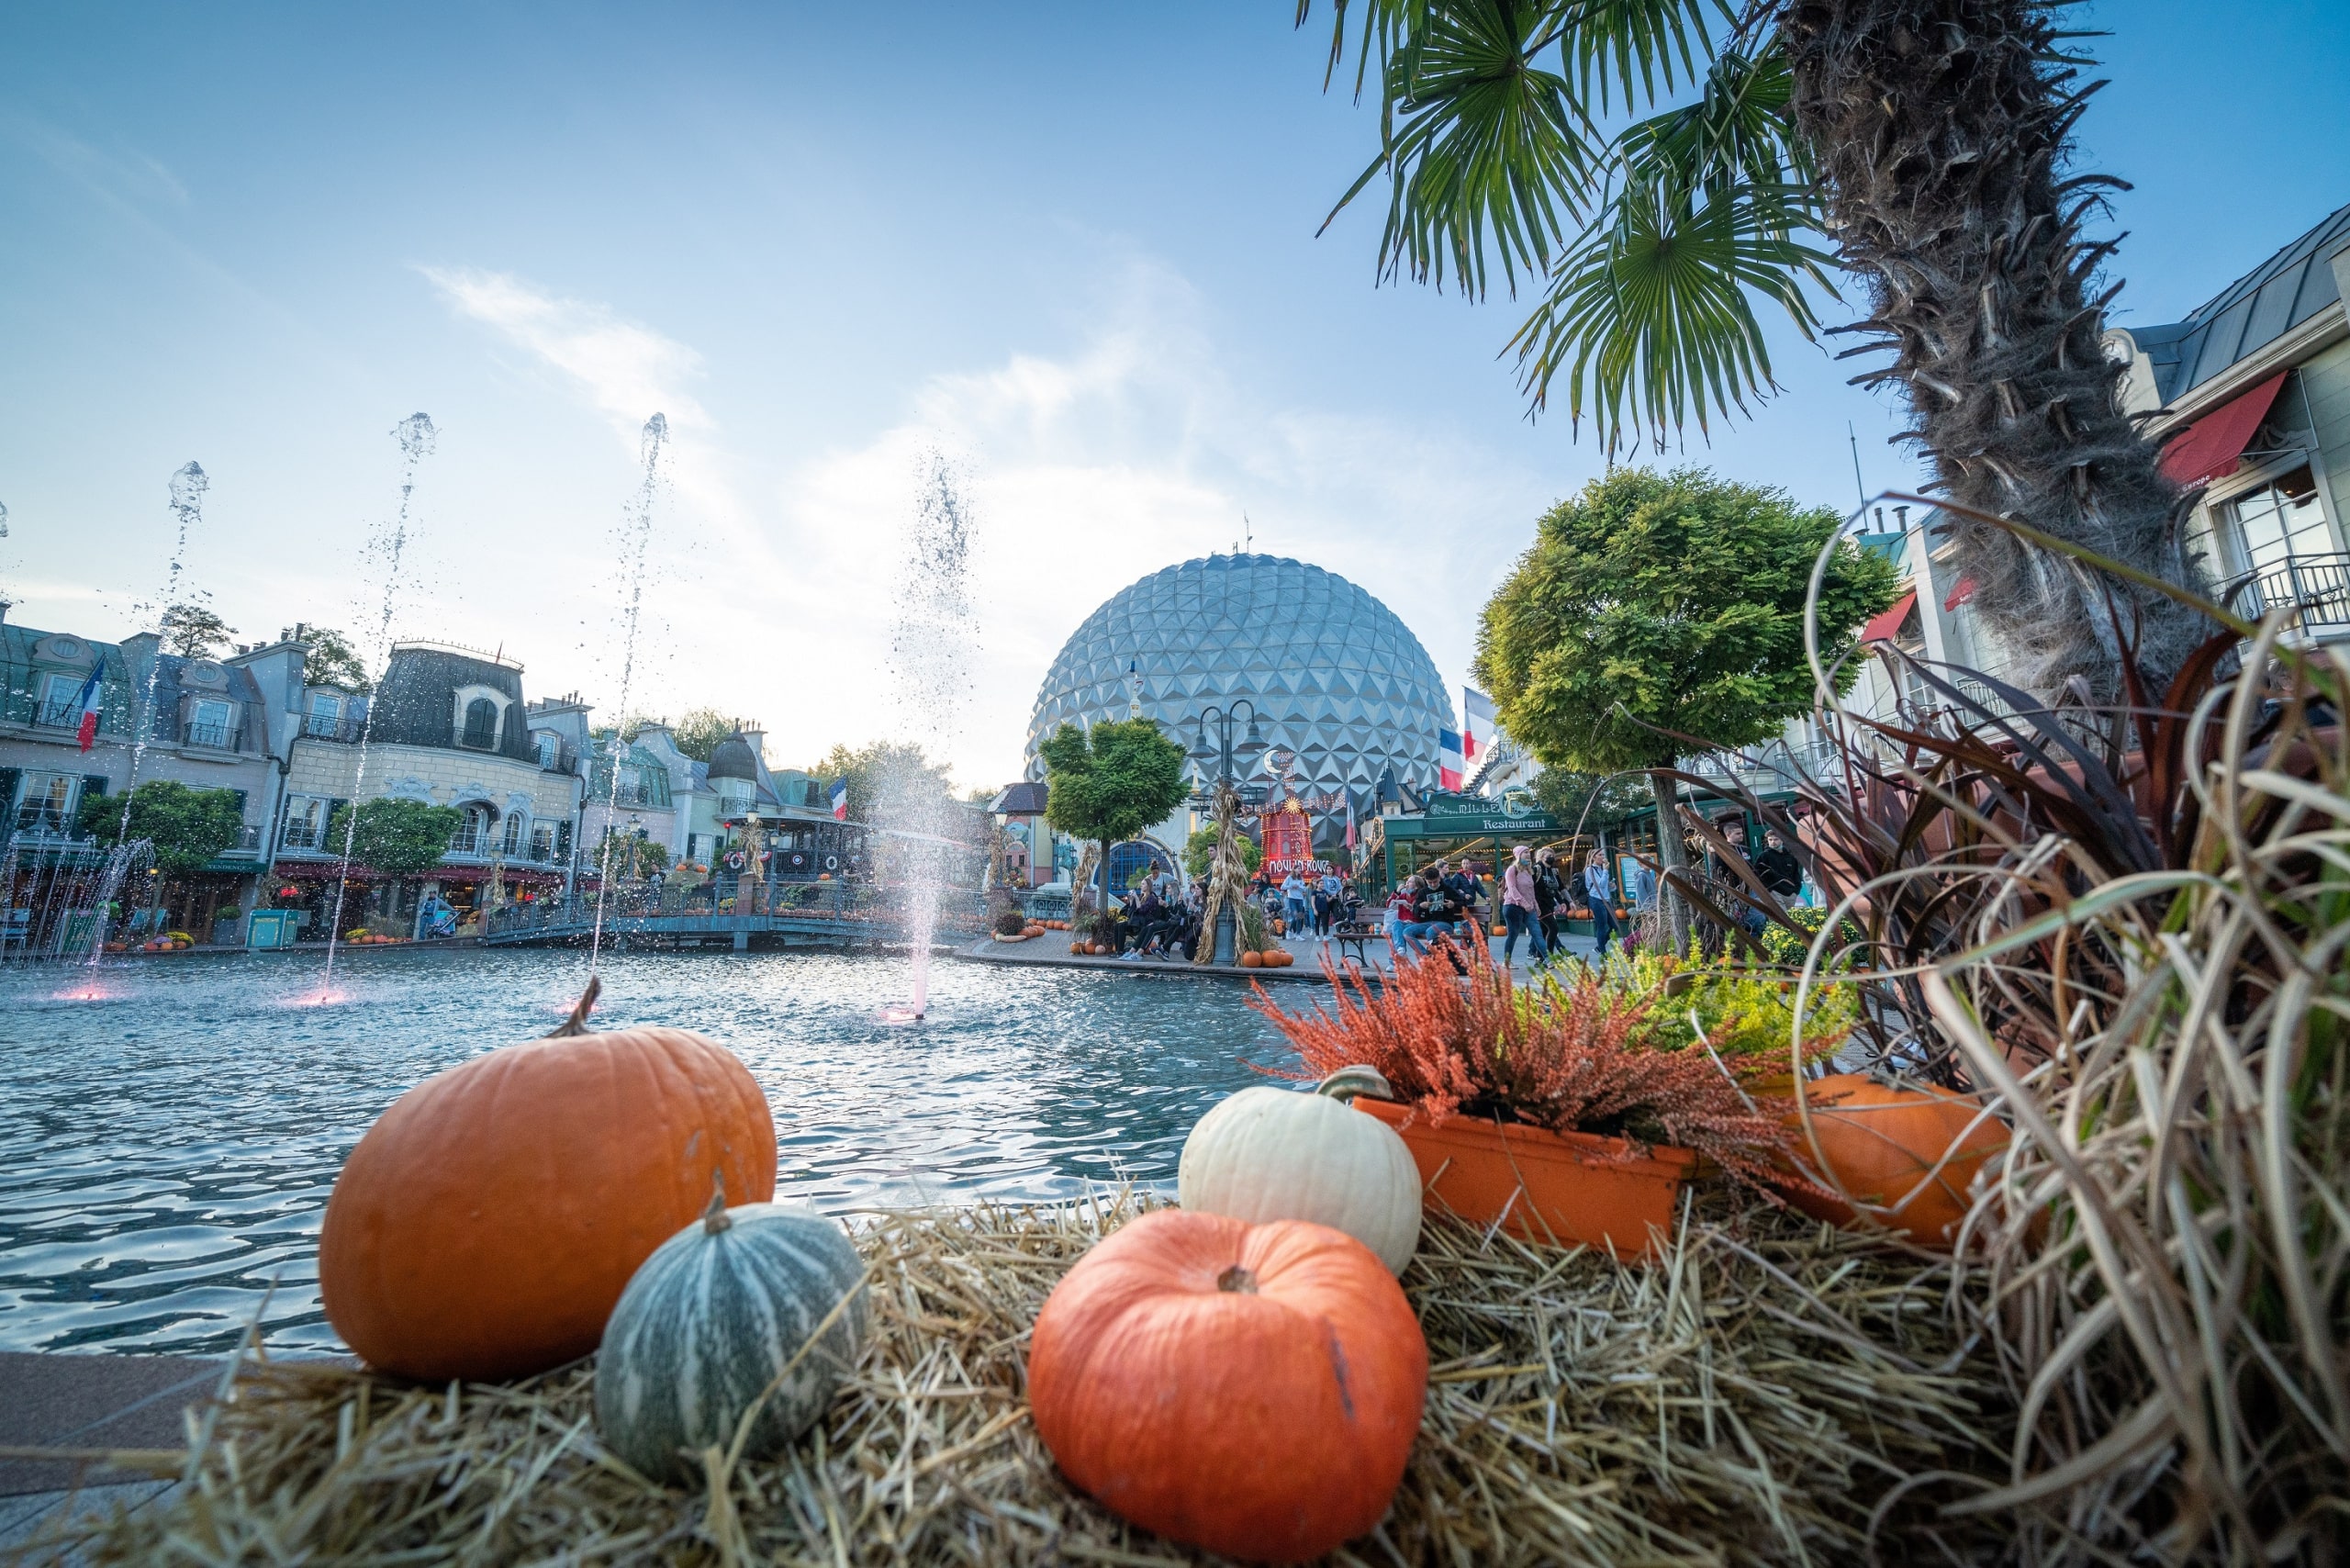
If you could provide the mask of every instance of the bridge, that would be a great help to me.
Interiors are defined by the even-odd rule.
[[[602,940],[616,946],[663,949],[782,947],[853,948],[902,944],[905,936],[897,902],[886,892],[861,884],[839,883],[783,883],[767,889],[745,909],[731,898],[715,908],[692,903],[674,892],[621,889],[607,901],[602,918]],[[511,906],[490,913],[479,940],[485,946],[573,945],[591,941],[597,927],[598,902],[592,894],[566,902]],[[975,893],[948,890],[941,898],[936,936],[968,942],[984,932],[984,905]]]

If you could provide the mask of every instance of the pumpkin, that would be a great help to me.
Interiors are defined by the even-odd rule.
[[[1427,1352],[1418,1322],[1395,1279],[1368,1248],[1332,1227],[1286,1219],[1256,1226],[1226,1215],[1163,1209],[1139,1217],[1098,1244],[1053,1288],[1035,1324],[1029,1360],[1029,1395],[1036,1431],[1068,1478],[1115,1513],[1164,1537],[1236,1557],[1289,1563],[1316,1557],[1378,1525],[1402,1477],[1417,1428],[1427,1390]]]
[[[1980,1102],[1944,1090],[1888,1085],[1855,1073],[1812,1080],[1803,1086],[1818,1155],[1804,1136],[1801,1114],[1791,1105],[1785,1115],[1796,1170],[1830,1178],[1819,1184],[1851,1193],[1876,1221],[1927,1247],[1949,1249],[1971,1204],[1966,1192],[1976,1171],[2008,1147],[2008,1128],[1995,1117],[1982,1117]],[[1790,1186],[1785,1195],[1803,1212],[1833,1225],[1851,1226],[1857,1216],[1851,1203]],[[1928,1182],[1923,1179],[1953,1146],[1957,1149]]]
[[[1312,1094],[1260,1086],[1243,1089],[1216,1104],[1192,1127],[1179,1159],[1178,1198],[1182,1209],[1223,1215],[1254,1223],[1276,1219],[1304,1220],[1338,1229],[1370,1248],[1392,1272],[1400,1274],[1415,1252],[1422,1218],[1422,1188],[1414,1159],[1401,1137],[1382,1120],[1351,1111],[1347,1103],[1359,1092],[1393,1099],[1387,1081],[1371,1066],[1349,1066],[1324,1079]]]
[[[801,1435],[823,1412],[857,1354],[868,1315],[858,1253],[840,1224],[811,1210],[766,1203],[726,1209],[722,1189],[714,1193],[703,1216],[659,1246],[631,1278],[606,1326],[595,1371],[596,1423],[610,1449],[642,1474],[679,1483],[703,1473],[698,1456],[707,1448],[729,1449],[745,1412],[759,1405],[742,1452],[750,1457],[771,1457]]]
[[[597,1346],[615,1302],[643,1260],[701,1211],[717,1177],[727,1190],[762,1202],[772,1195],[777,1153],[772,1120],[761,1089],[733,1055],[698,1035],[670,1027],[587,1033],[586,1019],[600,987],[593,978],[568,1021],[547,1037],[496,1049],[419,1083],[397,1100],[358,1142],[334,1182],[319,1244],[319,1287],[329,1322],[356,1354],[379,1370],[431,1382],[523,1376],[584,1356]]]
[[[1249,968],[1263,967],[1264,956],[1254,949],[1243,951],[1238,957],[1239,967]]]

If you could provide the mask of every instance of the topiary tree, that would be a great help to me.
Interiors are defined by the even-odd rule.
[[[464,815],[456,809],[408,799],[376,798],[362,802],[355,810],[349,802],[338,807],[330,822],[325,846],[331,853],[347,854],[352,862],[398,879],[431,870],[445,855]]]
[[[1802,635],[1811,567],[1841,524],[1832,510],[1798,508],[1784,492],[1722,480],[1704,471],[1618,468],[1542,517],[1535,542],[1483,610],[1474,667],[1505,729],[1546,766],[1601,774],[1647,769],[1658,814],[1661,859],[1668,872],[1686,865],[1673,780],[1663,771],[1692,748],[1686,735],[1714,746],[1733,747],[1767,740],[1809,707],[1814,688]],[[1844,541],[1830,554],[1818,601],[1822,655],[1832,665],[1849,647],[1856,627],[1892,602],[1898,577],[1891,562]],[[1666,901],[1675,946],[1685,941],[1685,914],[1676,898]]]
[[[85,794],[77,813],[77,831],[108,847],[142,838],[151,842],[156,868],[170,876],[183,878],[200,872],[207,864],[237,843],[243,826],[241,803],[236,792],[226,789],[196,789],[174,780],[151,780],[137,787],[127,798]]]
[[[1046,816],[1049,824],[1076,837],[1096,840],[1100,848],[1102,911],[1108,909],[1108,863],[1111,847],[1162,820],[1188,797],[1183,748],[1162,734],[1156,721],[1145,718],[1097,722],[1089,732],[1065,722],[1038,749],[1047,772],[1048,796]]]

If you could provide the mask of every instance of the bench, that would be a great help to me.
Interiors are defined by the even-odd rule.
[[[1350,946],[1356,961],[1367,968],[1371,966],[1366,951],[1366,944],[1374,941],[1386,942],[1386,928],[1382,924],[1359,921],[1341,922],[1332,929],[1330,940],[1338,946],[1342,957]]]

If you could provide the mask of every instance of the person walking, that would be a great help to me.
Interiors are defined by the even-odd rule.
[[[1548,961],[1549,950],[1541,922],[1536,867],[1528,845],[1516,846],[1503,876],[1502,911],[1506,929],[1503,957],[1504,968],[1511,965],[1520,935],[1527,935],[1530,960],[1537,963]]]
[[[1305,879],[1293,868],[1286,876],[1281,885],[1286,929],[1290,934],[1296,935],[1310,927],[1311,914],[1309,890]]]
[[[1536,853],[1534,875],[1539,914],[1548,953],[1555,957],[1560,951],[1560,923],[1563,908],[1571,903],[1565,879],[1561,875],[1552,848],[1545,847]]]
[[[1592,918],[1596,946],[1595,958],[1604,962],[1609,942],[1617,935],[1613,912],[1613,886],[1605,857],[1599,850],[1594,849],[1589,855],[1583,875],[1585,898]]]

